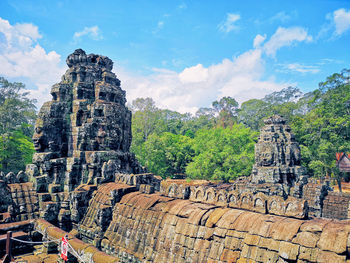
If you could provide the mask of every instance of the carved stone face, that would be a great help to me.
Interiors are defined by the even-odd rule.
[[[37,126],[36,128],[35,126],[35,131],[33,136],[32,138],[36,152],[44,152],[47,147],[47,139],[44,131],[42,127],[41,126]]]
[[[261,165],[264,166],[268,166],[272,165],[273,161],[274,154],[271,152],[265,152],[261,154]]]
[[[263,140],[266,142],[268,142],[272,141],[272,136],[268,134],[264,134],[263,136]]]
[[[259,151],[256,153],[258,156],[259,164],[262,166],[270,166],[273,164],[274,160],[274,154],[273,149],[270,145],[266,144],[264,144],[259,147]]]

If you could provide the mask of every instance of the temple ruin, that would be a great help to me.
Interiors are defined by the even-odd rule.
[[[0,175],[0,258],[5,255],[6,232],[13,231],[13,252],[18,262],[57,262],[59,258],[59,239],[67,235],[71,250],[67,262],[329,262],[348,262],[350,258],[350,196],[333,192],[329,184],[320,184],[308,178],[306,171],[301,165],[300,149],[285,119],[280,116],[272,116],[266,120],[255,148],[255,163],[250,177],[239,178],[233,183],[215,183],[207,181],[165,180],[146,172],[129,151],[131,140],[131,113],[126,106],[125,92],[121,88],[120,81],[112,71],[113,63],[108,57],[92,54],[87,55],[83,50],[79,49],[67,57],[68,69],[58,84],[53,85],[51,90],[52,100],[42,106],[37,119],[33,139],[36,152],[33,157],[33,163],[28,165],[25,171]],[[21,243],[18,239],[39,244]]]

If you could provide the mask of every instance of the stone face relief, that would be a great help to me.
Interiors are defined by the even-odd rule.
[[[37,152],[44,152],[47,146],[47,144],[44,132],[42,127],[38,126],[36,128],[35,126],[35,131],[32,139],[34,144],[34,147]]]
[[[261,130],[261,133],[258,142],[255,147],[255,158],[256,162],[254,166],[251,179],[252,183],[283,183],[293,187],[295,183],[297,183],[300,177],[304,176],[304,171],[300,166],[300,149],[298,145],[294,140],[294,136],[291,132],[290,128],[283,117],[276,115],[269,118],[264,121],[265,125]]]
[[[114,173],[140,173],[142,169],[133,155],[129,151],[131,140],[131,113],[125,105],[126,101],[125,93],[120,86],[120,82],[112,71],[113,63],[108,57],[92,54],[86,54],[82,49],[77,49],[67,57],[66,61],[69,68],[63,76],[61,82],[53,85],[51,90],[52,100],[43,104],[39,112],[35,127],[35,132],[33,136],[33,141],[36,152],[33,157],[33,164],[27,166],[27,172],[36,190],[43,193],[47,191],[51,194],[72,191],[82,184],[98,185],[114,180]],[[65,214],[70,212],[68,207],[62,207],[62,202],[68,202],[67,196],[55,201],[48,197],[48,202],[54,201],[58,205],[42,209],[42,213],[56,209]]]
[[[83,241],[94,245],[87,245],[82,257],[87,255],[96,262],[111,262],[100,249],[114,256],[129,262],[168,262],[169,258],[175,262],[193,261],[204,262],[212,261],[235,262],[240,258],[244,261],[250,260],[267,261],[267,252],[277,261],[305,259],[305,254],[301,249],[314,249],[314,262],[326,253],[332,253],[329,262],[345,261],[349,240],[347,225],[342,222],[333,227],[334,220],[323,224],[330,228],[315,235],[301,224],[309,224],[308,215],[321,216],[326,206],[328,215],[338,212],[332,217],[346,219],[350,216],[341,214],[339,201],[345,203],[348,210],[349,199],[328,193],[328,188],[308,182],[304,169],[300,165],[300,149],[283,117],[274,115],[266,120],[256,147],[255,156],[256,162],[250,177],[240,178],[229,184],[206,182],[187,182],[183,180],[164,180],[151,174],[141,174],[142,169],[129,151],[131,140],[131,113],[125,106],[125,93],[112,70],[113,64],[109,58],[87,53],[80,49],[67,57],[68,69],[61,81],[51,88],[52,100],[44,104],[39,113],[33,137],[36,152],[25,172],[0,174],[0,223],[11,223],[41,217],[35,222],[50,228],[46,233],[68,231],[80,239],[77,243],[81,249]],[[304,247],[305,235],[318,238],[313,245]],[[336,241],[342,246],[329,246],[334,238],[334,228],[339,234]],[[266,233],[266,226],[271,227],[268,238],[261,233]],[[46,220],[60,227],[55,229]],[[92,247],[97,252],[93,256]],[[274,243],[279,246],[273,249]]]

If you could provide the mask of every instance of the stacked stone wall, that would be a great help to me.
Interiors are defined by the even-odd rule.
[[[7,223],[11,222],[22,221],[39,217],[39,202],[38,195],[34,189],[32,183],[15,183],[7,184],[1,181],[0,185],[1,189],[0,191],[1,195],[0,197],[3,204],[0,210],[0,223]]]
[[[115,182],[118,183],[130,185],[134,186],[138,189],[139,189],[141,185],[148,185],[153,186],[153,187],[155,191],[159,191],[160,189],[160,184],[162,180],[161,176],[156,176],[150,173],[134,174],[121,173],[117,173],[116,175],[115,173]]]
[[[162,181],[161,186],[160,193],[165,196],[181,199],[189,199],[190,201],[211,204],[216,206],[242,209],[266,214],[270,214],[293,217],[302,219],[308,217],[308,204],[306,200],[289,196],[285,199],[277,195],[268,196],[261,192],[255,193],[249,191],[241,192],[232,189],[232,185],[228,184],[223,184],[218,186],[204,185],[191,185],[188,183],[182,183]]]
[[[101,243],[102,250],[109,254],[117,256],[124,262],[249,262],[345,262],[349,257],[350,245],[348,241],[350,228],[349,221],[337,221],[326,219],[304,220],[273,215],[269,215],[227,207],[219,207],[212,204],[196,203],[189,200],[176,199],[156,194],[145,194],[138,192],[124,195],[120,202],[116,204],[113,210],[113,217]]]
[[[135,187],[123,184],[107,183],[100,186],[97,191],[94,192],[93,197],[90,201],[89,206],[85,215],[81,223],[78,228],[79,233],[83,241],[89,242],[94,244],[95,246],[99,247],[101,238],[103,234],[107,228],[112,218],[112,210],[115,203],[119,201],[124,194],[136,190]]]
[[[83,262],[106,263],[113,263],[122,262],[119,258],[108,255],[100,251],[94,246],[92,244],[86,243],[80,240],[74,236],[53,225],[45,220],[41,219],[37,219],[34,223],[34,229],[43,235],[43,240],[56,240],[60,239],[65,236],[68,236],[68,241],[70,245],[79,255]],[[23,257],[21,262],[47,262],[45,261],[39,261],[37,256],[29,256],[27,257]],[[76,262],[78,261],[73,259],[71,253],[68,253],[69,258],[69,262]],[[61,259],[57,258],[59,257],[56,253],[56,258],[57,262],[61,262]]]
[[[323,202],[323,205],[322,216],[327,218],[342,219],[346,219],[350,218],[349,209],[350,199],[350,195],[348,194],[343,193],[329,192],[327,196],[325,198]]]
[[[36,192],[33,188],[33,183],[19,183],[17,184],[10,184],[8,185],[10,189],[11,194],[14,205],[16,221],[22,221],[30,219],[38,218],[39,214],[39,203],[38,196]]]
[[[327,192],[327,187],[323,185],[315,183],[309,183],[304,186],[303,191],[303,199],[308,200],[309,210],[309,215],[312,216],[316,217],[320,217],[322,213],[323,203],[324,198]]]

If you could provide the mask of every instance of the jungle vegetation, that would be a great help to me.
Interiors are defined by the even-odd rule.
[[[183,174],[190,178],[209,179],[218,179],[226,181],[250,174],[254,160],[254,146],[264,119],[272,115],[277,114],[284,116],[287,120],[301,147],[302,165],[306,167],[310,175],[321,179],[327,176],[337,179],[350,175],[341,174],[336,166],[335,152],[350,152],[350,69],[329,76],[315,91],[303,94],[297,87],[288,87],[280,91],[269,94],[262,99],[255,99],[249,100],[239,105],[235,99],[230,97],[225,97],[213,102],[211,108],[200,108],[194,116],[157,108],[152,98],[138,98],[131,103],[130,107],[133,112],[132,126],[133,138],[131,150],[135,153],[138,160],[152,172],[165,178]]]
[[[140,163],[151,172],[164,178],[181,176],[185,175],[190,178],[228,181],[241,176],[246,176],[250,174],[254,160],[254,146],[264,119],[272,115],[277,114],[284,116],[287,120],[301,147],[302,163],[308,170],[310,175],[319,178],[329,176],[339,180],[349,174],[341,174],[336,166],[335,152],[350,152],[350,70],[343,70],[328,77],[325,81],[321,82],[315,91],[303,94],[297,87],[288,87],[278,92],[274,92],[261,99],[255,99],[249,100],[239,105],[235,99],[230,97],[225,97],[213,102],[210,108],[200,108],[195,115],[181,113],[157,107],[151,98],[139,98],[133,101],[129,106],[133,113],[132,122],[132,131],[133,139],[131,149],[135,154]],[[31,139],[36,114],[35,101],[29,98],[22,83],[11,83],[4,78],[0,77],[0,171],[6,173],[10,171],[16,172],[24,168],[26,163],[30,163],[34,151]]]

